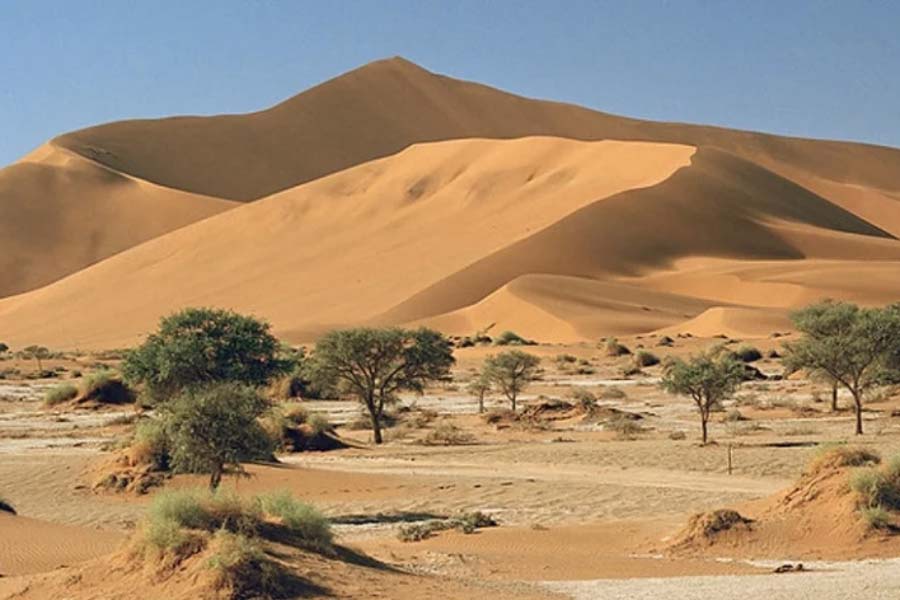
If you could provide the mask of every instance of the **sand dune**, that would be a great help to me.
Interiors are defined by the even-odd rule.
[[[88,560],[115,550],[124,538],[121,534],[59,524],[0,513],[0,575],[5,577],[49,570]]]
[[[13,344],[37,341],[59,347],[106,347],[133,344],[153,328],[159,316],[186,305],[226,306],[269,318],[279,333],[293,340],[309,340],[328,327],[360,323],[405,323],[427,321],[458,332],[495,321],[539,339],[589,339],[601,334],[649,331],[687,320],[714,306],[761,306],[773,287],[801,290],[784,307],[814,298],[822,292],[873,301],[892,293],[900,245],[889,233],[768,170],[718,150],[634,142],[583,142],[554,138],[526,138],[515,140],[464,140],[421,145],[229,211],[148,242],[40,290],[0,302],[0,328]],[[680,260],[694,257],[773,262],[784,281],[759,278],[757,294],[725,293],[716,269],[688,273],[698,285],[681,287],[671,273]],[[877,273],[859,287],[859,276],[849,276],[865,256]],[[116,281],[116,295],[105,293],[108,281]],[[826,271],[806,271],[814,263]]]
[[[765,166],[793,173],[810,173],[837,182],[875,186],[888,191],[900,191],[896,174],[900,165],[900,150],[860,144],[807,140],[711,127],[645,121],[612,115],[571,105],[524,98],[482,85],[434,74],[401,58],[376,61],[317,86],[267,110],[250,114],[126,121],[89,128],[58,137],[56,142],[121,171],[171,187],[236,200],[252,200],[381,157],[391,155],[414,143],[465,138],[512,138],[541,135],[587,140],[612,139],[662,142],[717,147]],[[172,160],[172,148],[178,148],[178,160]]]
[[[231,202],[169,189],[121,174],[64,149],[46,144],[19,162],[0,171],[0,273],[0,297],[19,293],[44,285],[130,247],[231,207]]]

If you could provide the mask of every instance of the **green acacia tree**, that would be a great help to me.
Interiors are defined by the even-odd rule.
[[[31,345],[22,350],[24,358],[29,359],[36,360],[39,372],[43,373],[42,361],[50,357],[50,352],[48,348],[37,345]]]
[[[450,342],[438,332],[425,328],[410,330],[398,328],[379,329],[373,328],[357,328],[329,332],[317,342],[312,358],[312,370],[316,383],[323,388],[335,386],[340,390],[357,398],[369,413],[375,444],[383,443],[381,424],[385,406],[396,399],[398,393],[402,391],[422,392],[428,382],[446,378],[454,361]]]
[[[537,375],[540,362],[540,357],[518,350],[513,350],[488,357],[485,362],[484,371],[486,379],[499,389],[507,398],[510,402],[512,411],[515,412],[517,407],[517,397]]]
[[[171,454],[171,465],[177,472],[210,473],[209,487],[214,490],[219,486],[227,466],[242,472],[241,461],[269,458],[274,448],[272,439],[263,429],[258,419],[269,407],[269,403],[253,388],[235,383],[214,383],[201,388],[189,388],[165,404],[162,410],[164,426]]]
[[[127,353],[122,369],[127,380],[142,387],[153,403],[163,402],[186,389],[216,383],[231,382],[257,387],[268,384],[272,379],[288,372],[293,368],[294,362],[284,354],[278,340],[271,334],[269,323],[231,311],[211,308],[187,308],[162,319],[157,332],[149,336],[143,344]]]
[[[492,390],[492,383],[490,379],[484,371],[482,371],[473,378],[468,384],[466,388],[468,392],[474,396],[478,402],[478,413],[484,413],[484,402],[485,396]]]
[[[712,350],[686,359],[671,359],[665,365],[661,385],[667,392],[690,397],[698,408],[701,420],[702,444],[708,444],[708,423],[712,408],[732,394],[742,382],[744,375],[744,365],[733,358],[730,354],[719,349]]]
[[[855,416],[855,433],[860,436],[863,432],[862,413],[865,393],[872,388],[886,382],[896,380],[900,371],[898,367],[900,355],[900,305],[895,304],[882,308],[861,308],[853,304],[828,300],[807,307],[790,314],[795,326],[802,334],[801,340],[786,344],[785,366],[790,370],[806,369],[829,378],[848,390],[854,400]]]

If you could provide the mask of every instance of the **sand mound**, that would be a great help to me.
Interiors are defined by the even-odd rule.
[[[893,556],[900,550],[900,538],[887,532],[870,528],[859,513],[859,497],[850,489],[849,478],[854,468],[878,462],[878,457],[862,449],[842,448],[817,457],[793,486],[781,493],[744,507],[752,522],[733,510],[716,511],[695,516],[671,544],[670,549],[677,553],[769,558],[802,557],[828,559]],[[706,527],[711,529],[709,536],[703,533]]]
[[[166,188],[123,175],[64,149],[47,144],[19,162],[0,171],[0,273],[0,297],[16,294],[44,285],[135,245],[230,208],[234,203]]]

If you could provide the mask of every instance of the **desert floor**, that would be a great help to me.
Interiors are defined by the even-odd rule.
[[[782,547],[733,549],[726,555],[678,556],[666,551],[672,538],[695,512],[729,506],[752,515],[755,503],[789,486],[823,442],[854,441],[888,456],[900,451],[900,419],[891,416],[900,399],[886,391],[869,403],[865,415],[867,434],[853,440],[851,411],[829,412],[828,390],[803,378],[746,382],[711,423],[712,445],[699,446],[699,420],[689,399],[669,396],[658,388],[659,366],[624,380],[621,372],[629,357],[611,358],[593,344],[535,346],[526,349],[543,357],[544,376],[519,399],[525,408],[551,398],[570,399],[574,389],[587,389],[598,395],[601,406],[638,415],[639,430],[626,438],[598,421],[549,415],[527,423],[489,424],[477,411],[477,403],[464,390],[471,373],[494,348],[458,349],[453,382],[401,402],[414,408],[387,432],[387,443],[378,448],[368,445],[370,433],[345,426],[359,415],[358,405],[343,401],[308,401],[308,409],[328,414],[341,436],[359,446],[343,450],[282,456],[278,465],[248,465],[249,477],[225,480],[242,494],[284,488],[322,508],[333,520],[341,542],[427,581],[432,594],[446,585],[471,585],[471,597],[520,598],[740,598],[765,594],[767,598],[868,599],[900,597],[900,575],[890,549],[861,557],[857,548],[831,545],[828,539],[787,553]],[[129,410],[60,412],[42,407],[40,396],[52,381],[0,380],[0,494],[18,509],[19,516],[0,516],[0,598],[13,597],[35,583],[42,573],[112,553],[123,542],[146,508],[149,496],[98,494],[90,489],[97,465],[129,430]],[[396,533],[401,525],[470,510],[490,512],[501,524],[471,535],[447,531],[420,542],[399,542]],[[660,356],[688,353],[726,340],[677,338],[674,347],[658,347],[654,338],[622,339],[632,350],[642,345]],[[470,444],[427,446],[422,439],[446,422],[472,437]],[[805,573],[773,574],[775,565],[802,560]],[[782,373],[778,358],[764,359],[754,364],[769,376]],[[765,353],[780,346],[784,338],[752,340]],[[199,478],[178,475],[167,486],[202,484]],[[66,359],[71,370],[89,365],[90,358]],[[495,394],[488,399],[488,409],[508,404]],[[383,590],[381,597],[414,597]],[[727,473],[729,447],[733,457],[732,474]],[[377,597],[361,589],[358,597]]]

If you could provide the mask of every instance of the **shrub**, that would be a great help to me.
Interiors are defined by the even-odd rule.
[[[556,362],[558,366],[564,366],[568,364],[573,364],[579,361],[576,356],[569,354],[559,354],[554,357],[554,362]]]
[[[650,352],[645,350],[640,350],[635,354],[634,359],[635,365],[642,368],[656,365],[660,363],[660,360],[657,356]]]
[[[322,549],[330,547],[334,541],[329,520],[312,506],[297,500],[287,490],[261,496],[258,499],[263,512],[279,519],[283,526],[287,527],[306,546]]]
[[[616,357],[631,354],[631,351],[625,346],[619,343],[616,337],[610,337],[605,339],[604,345],[607,355],[611,357]]]
[[[627,440],[631,440],[644,431],[644,428],[642,427],[632,419],[625,415],[621,415],[609,420],[604,426],[605,429],[616,432],[619,439]]]
[[[733,356],[740,361],[747,363],[751,363],[761,359],[763,356],[758,348],[748,345],[743,345],[733,352]]]
[[[444,519],[437,519],[419,523],[415,523],[401,527],[398,531],[398,540],[405,542],[420,541],[431,537],[434,533],[451,529],[456,529],[466,534],[470,534],[481,528],[498,526],[496,520],[490,516],[479,511],[475,511],[461,514],[455,517]]]
[[[211,545],[215,551],[207,564],[216,573],[215,589],[220,590],[227,589],[231,598],[270,598],[276,595],[281,596],[281,568],[266,557],[257,539],[221,530],[214,534]]]
[[[512,346],[533,345],[537,344],[533,340],[529,340],[520,336],[512,331],[504,331],[494,339],[494,344],[500,346]]]
[[[875,506],[873,507],[866,507],[860,510],[861,515],[868,526],[874,529],[889,529],[891,526],[891,517],[890,513],[880,506]]]
[[[131,448],[131,458],[134,463],[151,465],[154,470],[167,471],[170,467],[170,442],[164,424],[157,419],[148,419],[138,423],[135,429],[134,439]]]
[[[48,406],[53,406],[70,401],[78,396],[78,390],[73,384],[60,384],[53,387],[46,392],[44,399],[44,403]]]
[[[126,404],[134,402],[135,396],[133,392],[117,375],[109,370],[93,372],[82,380],[80,395],[83,400],[91,400],[105,404]]]
[[[878,454],[863,448],[841,445],[828,444],[821,447],[810,462],[807,468],[807,472],[814,473],[826,468],[839,468],[867,466],[880,463],[881,459]]]
[[[0,496],[0,512],[6,512],[15,515],[16,511],[11,503]]]
[[[207,492],[195,489],[160,491],[154,498],[148,512],[151,522],[171,521],[183,528],[208,531],[223,529],[238,532],[251,533],[256,530],[260,514],[256,503],[244,501],[234,493],[221,491]]]
[[[669,439],[675,441],[685,440],[687,436],[686,432],[682,430],[677,430],[669,433]]]
[[[724,420],[727,422],[735,422],[747,420],[742,414],[739,410],[736,409],[729,411],[726,415]]]
[[[594,409],[597,404],[597,397],[590,391],[583,388],[577,388],[572,391],[572,397],[580,408],[585,411],[588,412]]]
[[[434,429],[429,432],[423,440],[423,443],[427,445],[464,445],[473,443],[475,439],[473,435],[451,423],[441,423]]]
[[[870,468],[861,470],[853,474],[850,481],[851,488],[859,495],[864,506],[870,508],[881,508],[889,510],[900,510],[900,462],[893,460],[880,469]]]

